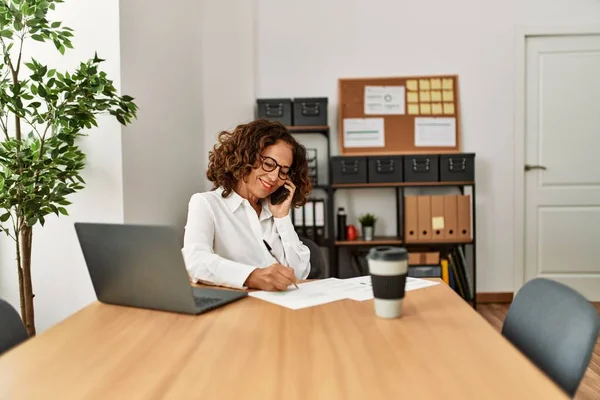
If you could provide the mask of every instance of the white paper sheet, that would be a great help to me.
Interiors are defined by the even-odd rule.
[[[250,292],[249,296],[253,297],[285,307],[295,310],[327,303],[347,298],[346,294],[341,289],[334,290],[341,280],[334,278],[331,278],[322,280],[300,284],[297,289],[292,286],[285,291],[281,292],[272,292],[262,291]]]
[[[365,86],[364,97],[364,115],[401,115],[405,114],[405,86]]]
[[[353,147],[384,147],[385,142],[384,125],[384,118],[347,118],[343,120],[344,142],[344,147],[348,148]]]
[[[357,301],[363,301],[373,299],[373,293],[370,275],[353,278],[345,279],[330,278],[307,283],[299,284],[297,289],[292,286],[286,291],[282,292],[275,292],[259,291],[249,293],[249,296],[257,298],[277,305],[296,310],[328,303],[344,299],[349,299]],[[407,277],[405,290],[407,291],[419,289],[439,284],[440,283],[416,278]]]
[[[452,147],[456,146],[456,118],[415,118],[415,146],[424,147]]]
[[[354,300],[361,301],[373,299],[373,294],[371,281],[371,277],[367,275],[354,278],[344,279],[347,281],[360,287],[353,292],[354,296],[351,294],[347,297]],[[407,276],[406,281],[405,291],[410,291],[440,284],[438,282],[416,278],[408,277]]]

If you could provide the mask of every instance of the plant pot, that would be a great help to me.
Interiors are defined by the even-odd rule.
[[[374,226],[363,226],[362,229],[362,234],[363,238],[365,241],[369,241],[373,240],[374,232]]]

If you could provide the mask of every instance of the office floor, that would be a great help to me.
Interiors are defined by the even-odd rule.
[[[577,400],[591,400],[600,398],[600,338],[597,343],[589,365],[575,398]],[[509,304],[497,304],[482,304],[478,305],[478,311],[493,327],[500,331],[505,317],[507,313]],[[600,315],[600,303],[594,303],[595,307]]]

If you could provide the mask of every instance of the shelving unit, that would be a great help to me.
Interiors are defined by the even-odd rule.
[[[364,183],[358,184],[332,184],[332,173],[329,128],[328,126],[291,126],[287,129],[294,134],[320,134],[326,138],[327,146],[326,158],[328,163],[328,179],[327,184],[320,183],[313,188],[325,191],[327,195],[326,200],[326,225],[325,229],[326,235],[325,242],[329,255],[329,277],[340,277],[339,252],[341,248],[372,247],[382,245],[403,245],[409,249],[426,247],[438,249],[449,248],[455,246],[463,246],[463,252],[467,255],[466,246],[472,246],[472,267],[471,272],[473,301],[468,302],[475,308],[477,304],[476,297],[477,262],[476,258],[476,190],[474,181],[463,181],[449,182],[445,181],[429,182]],[[465,188],[470,187],[472,218],[472,240],[456,239],[440,241],[405,241],[404,234],[405,229],[404,206],[405,189],[419,187],[458,187],[461,193],[465,195]],[[363,240],[341,241],[336,241],[335,212],[335,193],[340,190],[351,189],[369,189],[394,187],[396,200],[396,236],[376,236],[373,240],[367,241]]]

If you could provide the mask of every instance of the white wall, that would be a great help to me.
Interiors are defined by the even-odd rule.
[[[123,129],[122,142],[123,162],[124,218],[126,223],[161,224],[174,225],[183,229],[187,212],[187,204],[193,193],[204,188],[204,155],[201,80],[201,2],[190,0],[179,2],[177,7],[165,6],[164,1],[129,0],[121,2],[121,34],[121,71],[123,91],[131,94],[140,108],[137,121]]]
[[[94,129],[81,142],[82,149],[87,155],[87,166],[82,175],[87,183],[86,189],[70,197],[74,205],[68,206],[69,217],[48,217],[45,227],[35,227],[33,237],[32,275],[35,298],[36,325],[39,333],[94,300],[95,296],[73,227],[75,221],[121,222],[123,218],[122,205],[122,189],[120,125],[111,118],[103,117],[99,119],[99,127]],[[119,64],[119,17],[117,0],[79,0],[57,5],[57,9],[52,19],[62,21],[64,25],[75,29],[74,49],[66,52],[64,57],[57,52],[52,44],[47,45],[32,43],[25,48],[29,56],[33,55],[42,62],[61,68],[75,69],[80,61],[93,57],[96,50],[101,58],[106,59],[103,68],[118,89],[120,85]],[[14,243],[3,235],[0,241],[0,296],[6,299],[19,309],[18,285]]]
[[[330,100],[330,124],[333,134],[333,153],[337,155],[337,79],[341,77],[418,75],[423,74],[459,74],[463,123],[463,151],[477,153],[477,193],[478,291],[513,291],[513,169],[515,26],[520,25],[594,24],[600,12],[600,3],[592,0],[571,1],[516,0],[497,2],[474,0],[458,0],[450,2],[439,0],[411,1],[385,0],[343,0],[288,2],[276,0],[258,0],[257,21],[257,37],[256,96],[263,97],[327,96]],[[353,201],[338,195],[342,204],[352,204],[349,217],[350,221],[360,212],[370,210],[393,209],[393,194],[382,189],[380,198],[370,191],[352,191]],[[382,234],[395,234],[393,224],[384,224]]]

